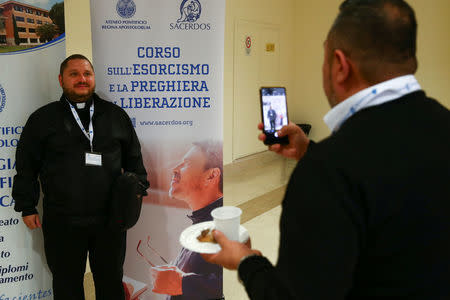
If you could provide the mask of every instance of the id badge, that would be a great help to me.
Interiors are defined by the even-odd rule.
[[[86,166],[102,166],[102,157],[101,153],[87,152],[85,154],[85,160]]]

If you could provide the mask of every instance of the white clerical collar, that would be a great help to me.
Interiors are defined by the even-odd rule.
[[[347,119],[360,110],[372,106],[379,105],[386,102],[398,99],[407,94],[420,90],[421,88],[414,75],[406,75],[385,81],[360,91],[341,102],[331,109],[324,117],[324,121],[332,132],[336,132]]]

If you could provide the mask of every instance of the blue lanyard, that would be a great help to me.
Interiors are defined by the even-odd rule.
[[[349,108],[346,114],[338,124],[335,128],[337,128],[332,132],[336,132],[347,119],[363,108],[371,106],[369,103],[377,97],[377,94],[381,94],[387,90],[382,88],[379,91],[375,86],[369,93],[364,96],[357,102]],[[398,94],[398,98],[406,94],[419,90],[421,88],[417,81],[415,80],[410,80],[404,85],[400,88],[388,88]],[[397,99],[397,97],[393,98],[387,99],[378,103],[379,104]]]
[[[92,101],[92,103],[90,107],[90,114],[89,131],[86,131],[82,123],[76,110],[72,104],[66,99],[71,109],[73,115],[77,123],[82,131],[89,141],[90,143],[91,152],[93,152],[93,139],[94,135],[92,117],[93,119],[94,109],[94,101]]]

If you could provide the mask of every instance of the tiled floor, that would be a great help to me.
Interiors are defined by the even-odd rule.
[[[272,152],[267,151],[239,160],[233,164],[224,166],[224,197],[225,205],[229,205],[238,206],[251,200],[267,194],[285,185],[290,175],[293,166],[290,160],[283,158]]]
[[[285,187],[286,182],[295,164],[285,160],[277,158],[270,153],[266,153],[256,159],[248,159],[233,166],[226,166],[224,180],[224,196],[225,205],[232,205],[240,207],[243,211],[241,222],[245,228],[249,231],[253,248],[260,250],[272,263],[276,263],[279,243],[279,219],[281,212],[280,204],[284,195]],[[248,298],[244,288],[238,281],[236,272],[232,271],[224,270],[224,295],[227,300],[244,300]],[[85,277],[85,288],[86,300],[95,300],[94,288],[92,280],[92,273],[87,273]]]
[[[259,250],[274,264],[276,263],[278,255],[279,237],[279,219],[282,207],[278,206],[258,216],[243,224],[243,225],[250,233],[252,243],[252,247]],[[242,300],[249,299],[243,286],[238,281],[236,271],[224,270],[224,291],[225,299],[230,300]]]

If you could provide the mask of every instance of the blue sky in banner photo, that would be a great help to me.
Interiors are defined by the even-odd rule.
[[[63,0],[15,0],[15,1],[34,6],[40,8],[48,10],[50,10],[52,6],[56,3],[63,2]],[[0,0],[0,4],[6,2],[10,0],[8,0]]]

